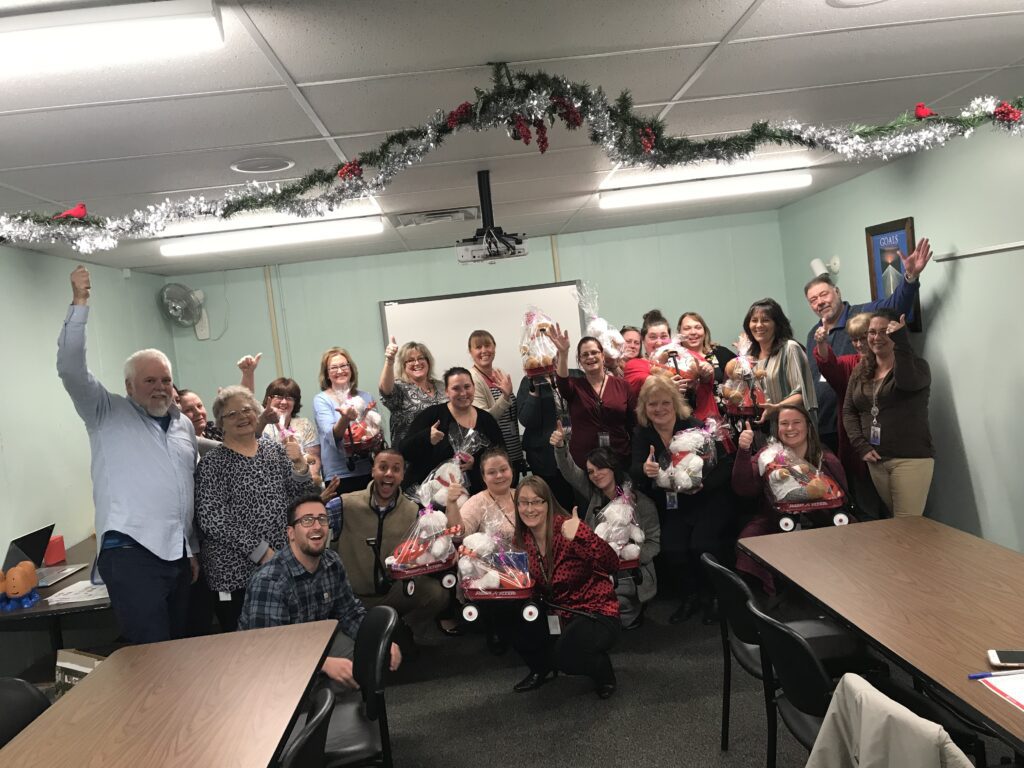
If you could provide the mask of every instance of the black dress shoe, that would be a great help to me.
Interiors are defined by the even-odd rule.
[[[685,621],[697,613],[699,609],[699,603],[697,597],[693,594],[686,596],[677,610],[671,614],[668,620],[670,624],[678,624]]]
[[[608,699],[617,689],[616,683],[612,682],[598,685],[596,689],[597,696],[601,699]]]
[[[514,692],[525,692],[534,690],[542,686],[549,678],[549,672],[539,673],[541,672],[530,672],[524,679],[514,685]]]

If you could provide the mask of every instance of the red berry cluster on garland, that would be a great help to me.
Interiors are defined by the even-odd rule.
[[[561,120],[565,123],[566,127],[570,130],[581,127],[583,119],[579,110],[574,104],[564,97],[551,97],[552,103],[556,105],[556,113]]]
[[[529,126],[525,118],[521,113],[514,116],[514,138],[518,137],[524,144],[528,146],[532,139],[532,134]]]
[[[1020,121],[1022,114],[1022,110],[1014,107],[1009,103],[1004,101],[993,110],[993,116],[996,121],[1011,124]]]
[[[915,118],[919,120],[936,115],[936,113],[926,106],[925,102],[918,102],[915,107]]]
[[[640,140],[644,153],[649,154],[653,151],[655,144],[656,136],[652,128],[648,127],[643,128],[641,132]]]
[[[468,121],[472,113],[473,106],[469,101],[461,103],[455,110],[449,112],[447,119],[447,124],[448,128],[453,129],[459,125]]]
[[[547,135],[547,127],[543,120],[538,120],[533,124],[537,134],[537,145],[541,154],[545,153],[549,147],[549,143]]]
[[[338,172],[338,177],[343,180],[358,178],[362,177],[363,171],[362,166],[358,160],[352,160],[345,164]]]

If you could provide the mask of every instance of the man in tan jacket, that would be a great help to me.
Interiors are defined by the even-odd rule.
[[[342,530],[336,546],[354,593],[368,607],[383,604],[393,607],[415,634],[421,634],[448,604],[449,594],[436,578],[425,576],[414,579],[414,593],[410,596],[406,593],[405,582],[392,581],[383,561],[411,530],[419,511],[418,505],[400,492],[405,470],[405,460],[397,449],[389,448],[381,451],[375,456],[371,471],[371,481],[366,489],[342,495]]]

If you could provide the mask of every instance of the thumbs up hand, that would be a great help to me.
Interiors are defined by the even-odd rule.
[[[390,342],[387,346],[385,352],[385,357],[387,361],[393,363],[398,353],[399,347],[394,336],[390,336]]]
[[[574,506],[573,508],[571,517],[563,522],[561,531],[563,536],[567,539],[571,541],[575,536],[578,531],[579,527],[581,521],[578,514],[578,507]]]
[[[749,420],[745,421],[744,429],[740,432],[737,443],[740,450],[749,451],[753,445],[754,433],[751,427]]]
[[[556,427],[549,438],[549,442],[551,446],[558,448],[562,447],[564,445],[565,437],[565,432],[561,421],[560,419],[556,421]]]
[[[440,421],[438,420],[430,427],[430,441],[431,445],[438,445],[445,437],[445,433],[440,430]]]
[[[660,465],[655,459],[655,446],[650,447],[649,455],[643,466],[643,470],[646,477],[653,479],[657,477],[660,470]]]

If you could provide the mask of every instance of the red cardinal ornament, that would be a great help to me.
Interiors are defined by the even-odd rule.
[[[915,109],[915,118],[920,120],[928,117],[935,116],[937,113],[928,108],[925,103],[921,102],[916,104]]]
[[[80,202],[73,207],[57,215],[53,216],[54,220],[58,219],[69,218],[84,219],[87,215],[86,206],[84,202]]]

